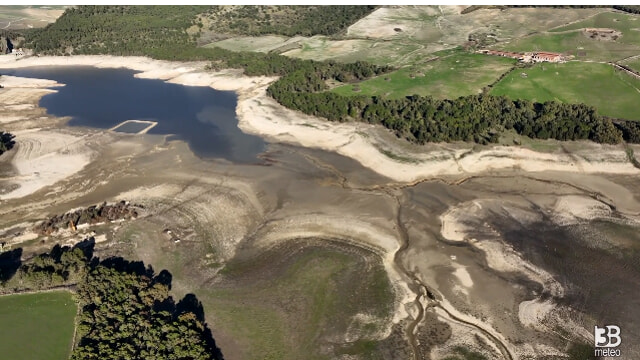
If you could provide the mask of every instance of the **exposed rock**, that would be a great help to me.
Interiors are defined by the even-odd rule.
[[[60,229],[67,228],[72,231],[76,230],[78,225],[87,224],[91,225],[103,222],[110,222],[118,220],[126,220],[136,218],[143,206],[135,204],[131,204],[124,200],[114,204],[108,204],[105,202],[100,205],[93,205],[89,207],[60,215],[55,215],[37,225],[34,230],[43,235],[49,235],[56,232]]]

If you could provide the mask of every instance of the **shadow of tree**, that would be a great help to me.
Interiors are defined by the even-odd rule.
[[[12,278],[20,267],[22,263],[21,258],[23,251],[21,247],[16,249],[0,253],[0,282],[5,282]]]
[[[190,293],[185,296],[176,306],[175,316],[185,313],[190,312],[194,314],[198,320],[205,324],[204,335],[207,344],[213,352],[215,359],[224,359],[221,350],[217,346],[215,340],[209,327],[205,322],[205,317],[204,308],[201,302],[197,299],[196,295]]]

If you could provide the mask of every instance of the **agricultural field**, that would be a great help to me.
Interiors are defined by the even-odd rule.
[[[65,6],[2,6],[0,9],[0,29],[4,29],[8,30],[15,29],[34,28],[43,27],[50,23],[53,23],[63,13]]]
[[[232,261],[222,271],[223,281],[197,291],[212,319],[218,334],[224,333],[238,344],[237,349],[225,349],[225,354],[242,353],[244,358],[279,359],[331,359],[342,353],[357,353],[371,359],[367,352],[376,350],[378,336],[387,326],[394,298],[389,280],[377,257],[372,254],[357,254],[365,251],[339,244],[327,245],[297,244],[280,247],[256,258]],[[367,345],[348,343],[343,337],[346,332],[358,335]],[[317,353],[317,349],[325,349],[326,353]]]
[[[462,96],[481,93],[483,87],[490,84],[516,64],[515,60],[506,58],[466,53],[461,53],[445,57],[423,64],[401,69],[390,74],[386,74],[357,84],[344,85],[331,90],[342,95],[383,95],[393,98],[398,98],[413,94],[428,95],[438,98],[456,98]]]
[[[0,297],[0,349],[3,358],[15,360],[56,360],[65,359],[69,357],[73,340],[74,326],[74,320],[77,310],[77,306],[69,292],[62,291],[33,294],[8,295]]]
[[[604,12],[585,20],[561,27],[554,28],[548,32],[525,37],[498,45],[498,48],[514,51],[549,51],[563,53],[574,56],[578,60],[605,61],[617,61],[640,53],[640,16],[613,12]],[[618,30],[622,35],[614,40],[610,39],[604,40],[592,38],[583,29],[586,28],[604,28]]]
[[[547,63],[537,64],[530,68],[512,72],[494,86],[491,92],[492,95],[505,95],[513,99],[521,98],[541,102],[552,100],[560,101],[566,103],[585,103],[596,107],[599,113],[608,116],[627,119],[640,120],[640,109],[638,105],[640,101],[640,80],[614,69],[611,65],[597,63],[575,62],[570,62],[563,64],[551,64]]]

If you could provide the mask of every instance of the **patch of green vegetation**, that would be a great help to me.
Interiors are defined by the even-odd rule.
[[[69,292],[60,291],[44,293],[9,295],[0,297],[0,349],[3,358],[15,360],[57,360],[69,358],[73,341],[74,325],[74,320],[77,310],[77,306]]]
[[[550,140],[534,139],[524,136],[518,134],[512,130],[508,130],[501,134],[499,141],[499,144],[509,146],[517,145],[531,149],[537,152],[542,152],[553,153],[561,148],[561,143],[555,140]]]
[[[505,95],[512,99],[526,99],[537,102],[556,101],[567,103],[585,103],[596,107],[601,115],[627,119],[640,120],[640,109],[637,105],[640,101],[640,80],[632,77],[623,72],[616,70],[608,64],[592,63],[570,62],[563,64],[556,64],[542,63],[521,71],[514,71],[493,87],[490,95]]]
[[[560,146],[556,141],[550,140],[528,139],[522,143],[525,147],[529,147],[531,149],[538,152],[554,152],[558,150]]]
[[[375,341],[365,340],[359,340],[347,345],[336,351],[337,354],[356,355],[362,356],[367,359],[376,359],[381,358],[380,354],[378,350],[379,342]]]
[[[387,275],[379,262],[371,266],[364,266],[363,261],[374,261],[374,255],[368,254],[366,260],[340,248],[331,246],[324,247],[302,244],[303,248],[291,252],[285,248],[272,250],[256,259],[232,260],[221,273],[225,278],[214,288],[209,287],[200,290],[215,321],[217,329],[232,337],[246,352],[247,358],[284,359],[330,359],[334,356],[319,353],[318,349],[329,347],[336,336],[341,336],[346,332],[356,314],[366,314],[374,319],[359,325],[361,339],[368,345],[352,348],[352,352],[361,354],[370,351],[376,342],[366,338],[377,333],[389,320],[394,297]]]
[[[357,95],[382,95],[392,98],[399,98],[410,95],[432,96],[440,99],[453,98],[480,93],[484,87],[492,83],[501,75],[510,69],[515,64],[515,60],[501,57],[488,56],[477,54],[460,53],[442,58],[423,64],[401,69],[397,71],[360,82],[355,85],[351,84],[345,85],[332,89],[331,91],[344,96]],[[354,87],[360,90],[354,92]]]
[[[508,43],[499,44],[497,47],[507,50],[524,52],[531,51],[544,51],[557,52],[575,56],[576,60],[615,61],[620,60],[630,56],[637,55],[640,51],[640,31],[636,30],[626,29],[621,37],[614,41],[604,41],[593,39],[588,36],[582,31],[578,30],[566,32],[543,33],[514,40]],[[612,14],[627,17],[635,17],[630,15],[620,14]],[[588,23],[581,27],[590,27]],[[637,26],[640,27],[639,21]]]

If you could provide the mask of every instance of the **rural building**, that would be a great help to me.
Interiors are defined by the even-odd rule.
[[[557,53],[543,52],[535,52],[531,54],[531,61],[534,62],[560,62],[564,59],[562,55]]]
[[[524,61],[524,58],[525,54],[513,52],[504,51],[490,50],[485,49],[483,50],[479,50],[478,53],[486,54],[489,55],[507,57],[515,59],[522,61]]]
[[[560,62],[564,60],[563,55],[558,53],[544,52],[531,52],[521,53],[505,51],[491,50],[487,49],[483,49],[476,52],[488,55],[499,56],[511,58],[527,63],[532,62]]]

